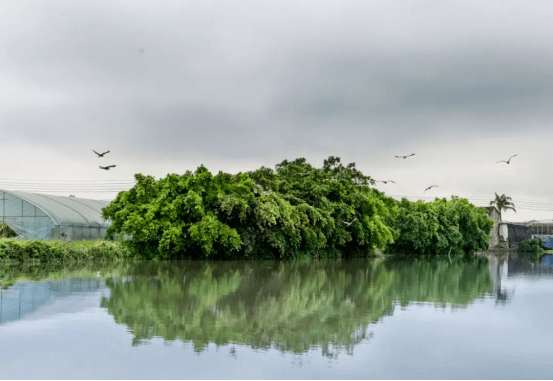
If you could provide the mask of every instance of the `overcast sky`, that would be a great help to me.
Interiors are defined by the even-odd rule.
[[[422,196],[425,187],[438,184],[424,196],[448,197],[452,195],[489,201],[496,193],[509,195],[519,203],[518,213],[505,213],[504,220],[553,219],[553,106],[553,2],[543,1],[303,1],[299,0],[205,1],[116,1],[6,0],[0,2],[0,149],[2,153],[1,188],[9,178],[46,183],[54,180],[77,181],[132,181],[134,173],[150,174],[158,178],[206,165],[211,171],[245,171],[301,157],[318,167],[330,155],[341,157],[344,163],[355,162],[360,170],[378,180],[395,180],[396,184],[377,185],[389,195]],[[113,198],[116,193],[67,191],[80,197]],[[522,209],[524,199],[541,203],[534,207],[551,212]],[[93,151],[112,151],[103,158],[97,158]],[[98,165],[118,165],[110,171],[99,170]],[[516,154],[510,164],[495,163]],[[417,153],[404,161],[393,156]]]

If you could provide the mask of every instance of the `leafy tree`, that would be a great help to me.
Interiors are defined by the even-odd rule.
[[[485,209],[476,207],[464,199],[454,196],[449,202],[444,198],[429,202],[418,201],[411,202],[404,198],[399,203],[399,210],[398,217],[391,222],[392,227],[399,231],[399,235],[393,244],[388,246],[389,252],[413,255],[448,256],[463,254],[471,254],[479,250],[485,250],[488,246],[490,232],[493,226],[493,220],[487,217]]]
[[[290,162],[286,160],[277,165],[275,171],[265,168],[248,173],[250,177],[270,191],[279,193],[285,201],[295,208],[302,222],[300,230],[299,250],[303,252],[318,252],[324,250],[338,252],[343,256],[364,255],[383,249],[387,243],[393,242],[395,231],[385,222],[396,215],[395,201],[369,186],[374,184],[374,180],[357,170],[354,162],[344,166],[339,158],[331,156],[323,162],[323,168],[314,168],[302,158]]]
[[[499,212],[500,220],[501,222],[502,218],[501,215],[502,211],[511,210],[515,211],[516,214],[516,212],[515,205],[511,202],[511,197],[507,197],[504,193],[500,197],[496,192],[495,194],[495,198],[492,202],[491,200],[489,205],[495,207],[498,211]]]
[[[366,256],[389,248],[393,252],[404,252],[433,255],[447,255],[473,252],[486,248],[491,224],[483,209],[475,207],[466,200],[455,197],[450,201],[438,200],[431,203],[412,203],[406,200],[399,202],[373,188],[374,180],[357,170],[354,163],[343,165],[338,157],[331,157],[325,160],[321,168],[314,167],[303,158],[292,161],[285,160],[272,169],[263,167],[250,172],[233,175],[221,172],[214,175],[201,165],[194,173],[188,171],[182,175],[171,174],[157,181],[151,176],[135,175],[136,185],[130,190],[119,193],[117,197],[102,213],[103,218],[113,221],[107,237],[122,236],[131,237],[128,243],[144,258],[293,258],[306,255],[315,257],[336,256],[345,257]]]
[[[108,231],[108,238],[117,234],[131,236],[129,243],[146,257],[173,258],[288,258],[306,254],[315,256],[340,255],[344,257],[370,254],[382,249],[393,240],[395,233],[386,221],[396,215],[396,203],[372,187],[374,180],[357,170],[354,163],[343,166],[339,158],[331,157],[324,161],[323,168],[314,168],[302,158],[290,162],[286,160],[277,165],[275,170],[263,167],[255,171],[233,175],[221,172],[214,176],[202,165],[193,173],[189,171],[180,176],[173,174],[157,181],[151,176],[135,175],[136,185],[128,191],[121,192],[109,206],[103,209],[102,217],[111,220],[112,224]]]
[[[214,177],[205,167],[201,166],[194,173],[187,171],[182,177],[174,174],[157,181],[151,176],[135,175],[136,185],[128,191],[120,192],[115,200],[102,211],[103,218],[112,220],[112,224],[108,230],[108,237],[113,238],[115,233],[131,236],[130,244],[146,257],[156,257],[167,258],[179,253],[202,253],[205,258],[216,252],[233,252],[241,247],[242,241],[237,231],[229,226],[236,219],[244,218],[254,202],[253,181],[246,175],[233,176],[220,172]],[[230,209],[230,214],[225,208]]]

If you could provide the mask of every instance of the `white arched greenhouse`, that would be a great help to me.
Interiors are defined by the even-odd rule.
[[[108,205],[110,201],[87,199],[31,193],[19,191],[0,190],[0,212],[1,222],[8,226],[22,238],[33,239],[60,239],[64,241],[99,239],[105,238],[107,229],[112,223],[103,220],[101,216],[101,209]]]

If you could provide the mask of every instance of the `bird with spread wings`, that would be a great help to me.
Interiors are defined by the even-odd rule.
[[[111,166],[102,167],[104,166],[99,166],[100,169],[108,170],[113,167],[116,167],[116,165],[109,165]]]
[[[92,151],[98,155],[98,158],[102,157],[106,154],[110,152],[111,151],[107,151],[103,153],[101,153],[101,154],[97,152],[94,150]]]
[[[504,162],[508,164],[510,164],[511,159],[516,156],[518,155],[512,155],[507,161],[503,160],[501,160],[495,163],[497,163]]]
[[[434,185],[430,186],[424,190],[426,191],[423,192],[423,194],[427,191],[434,187],[439,187],[437,185]]]
[[[345,221],[341,221],[345,224],[346,224],[347,228],[348,227],[352,224],[358,219],[356,218],[353,219],[353,220],[349,222]]]
[[[413,154],[405,156],[394,156],[397,158],[401,158],[406,159],[408,157],[414,156],[415,154],[414,152]]]

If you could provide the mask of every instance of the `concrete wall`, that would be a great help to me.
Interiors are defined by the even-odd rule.
[[[489,249],[490,248],[494,248],[500,243],[499,230],[499,226],[501,222],[501,217],[497,209],[495,208],[490,208],[488,212],[488,216],[494,221],[494,225],[490,233]]]

